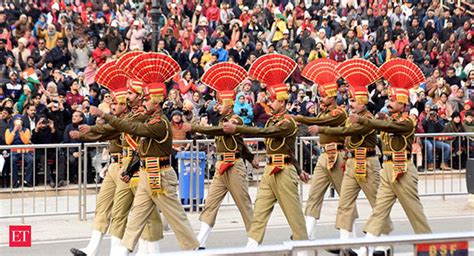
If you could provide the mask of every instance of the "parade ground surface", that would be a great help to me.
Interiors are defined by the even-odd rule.
[[[89,214],[87,221],[79,221],[77,216],[65,216],[31,217],[25,218],[25,224],[32,226],[32,244],[30,248],[9,248],[9,225],[21,224],[21,219],[0,219],[0,256],[27,256],[31,255],[42,256],[70,255],[69,251],[71,247],[81,248],[87,244],[91,231],[93,214]],[[462,195],[439,196],[422,196],[422,201],[426,215],[434,233],[474,231],[474,196]],[[236,206],[222,206],[218,216],[215,228],[209,237],[207,246],[209,249],[238,247],[246,245],[247,239],[243,223]],[[290,230],[280,208],[277,204],[270,220],[263,245],[279,244],[290,239]],[[337,200],[330,200],[323,203],[322,219],[318,222],[317,231],[317,239],[338,238],[338,232],[334,227],[337,205]],[[400,205],[396,202],[391,215],[395,228],[393,235],[413,234],[411,227]],[[358,207],[360,218],[356,221],[358,237],[363,236],[362,229],[371,212],[370,205],[366,199],[358,199]],[[172,231],[168,229],[165,233],[164,239],[160,242],[161,252],[170,252],[179,250],[176,240]],[[401,246],[396,248],[395,255],[413,255],[413,246]],[[198,219],[199,213],[187,213],[193,228],[197,234],[200,224]],[[110,237],[106,236],[101,245],[100,255],[109,255],[110,247]],[[95,195],[88,195],[89,204],[95,205]],[[255,199],[256,187],[250,187],[251,197]],[[470,246],[470,254],[474,254],[472,240]],[[308,189],[310,185],[305,185],[304,190]]]

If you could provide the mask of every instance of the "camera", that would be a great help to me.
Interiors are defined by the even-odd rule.
[[[48,119],[47,118],[43,118],[42,123],[44,125],[48,125]]]
[[[431,105],[430,112],[430,117],[436,117],[438,113],[438,107],[437,105],[433,105],[432,107]]]
[[[248,110],[244,108],[241,110],[241,116],[247,116],[248,114]]]

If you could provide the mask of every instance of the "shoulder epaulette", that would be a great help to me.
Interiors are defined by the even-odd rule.
[[[365,112],[364,117],[371,119],[375,117],[374,116],[370,111],[366,111],[366,114]]]
[[[160,115],[157,115],[153,117],[148,121],[148,124],[154,124],[162,121],[162,119]]]
[[[242,124],[244,123],[242,118],[240,116],[236,115],[232,115],[232,116],[229,121],[234,124]]]
[[[341,114],[345,114],[345,109],[342,108],[342,107],[338,107],[334,109],[331,112],[331,116],[333,116],[333,117],[338,115]]]

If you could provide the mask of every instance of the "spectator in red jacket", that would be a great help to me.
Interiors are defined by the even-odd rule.
[[[106,59],[111,56],[112,56],[112,54],[110,50],[106,48],[106,44],[104,40],[102,38],[98,43],[98,47],[94,50],[92,54],[92,58],[96,61],[97,67],[100,67],[101,65],[106,63]]]
[[[337,62],[342,62],[346,60],[346,55],[344,51],[343,50],[343,46],[341,41],[337,41],[335,45],[335,49],[330,52],[330,56],[329,57]]]
[[[66,102],[69,106],[73,106],[75,102],[78,105],[82,104],[84,97],[79,94],[79,85],[77,81],[74,81],[71,86],[70,88],[70,92],[66,94]]]
[[[212,29],[216,29],[218,22],[220,18],[220,10],[217,5],[216,0],[212,0],[211,5],[206,11],[206,16],[210,24],[210,26]]]

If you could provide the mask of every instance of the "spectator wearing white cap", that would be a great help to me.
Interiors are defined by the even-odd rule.
[[[142,51],[144,46],[143,41],[145,37],[145,30],[143,29],[139,20],[135,20],[132,24],[132,26],[127,33],[126,37],[130,40],[129,46],[130,50],[140,50]]]
[[[50,50],[56,47],[56,43],[59,38],[63,38],[64,36],[64,30],[63,30],[60,32],[57,31],[55,26],[53,24],[49,24],[47,27],[47,30],[43,29],[40,30],[39,34],[39,38],[44,38],[46,42],[46,48],[48,48]]]
[[[205,17],[202,12],[202,7],[201,5],[197,5],[195,9],[196,10],[189,10],[187,9],[187,5],[185,5],[184,8],[185,13],[189,15],[191,18],[191,22],[193,30],[195,29],[202,17],[206,18]]]
[[[26,67],[27,58],[31,55],[31,51],[27,48],[28,44],[28,40],[24,38],[20,38],[19,40],[18,38],[18,46],[12,50],[13,55],[15,58],[15,66],[20,70]]]
[[[316,39],[315,37],[316,44],[321,43],[323,46],[325,51],[329,51],[331,48],[331,46],[329,40],[326,36],[326,30],[324,28],[320,28],[318,32]]]

